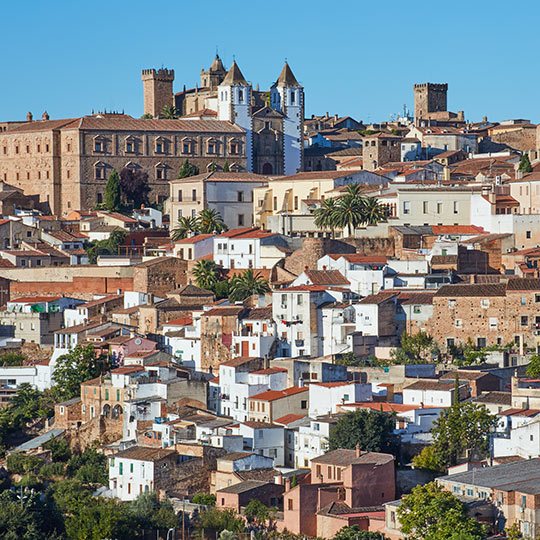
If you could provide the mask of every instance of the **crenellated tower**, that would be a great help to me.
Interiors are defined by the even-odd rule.
[[[162,115],[163,107],[173,105],[173,92],[174,70],[162,68],[158,70],[152,69],[142,70],[143,91],[144,101],[144,114],[149,114],[156,118]]]

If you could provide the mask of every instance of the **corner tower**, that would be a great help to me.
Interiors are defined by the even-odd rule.
[[[173,92],[174,70],[161,68],[160,70],[150,69],[142,70],[143,91],[144,105],[144,114],[149,114],[156,119],[161,115],[164,107],[169,106],[173,104]]]
[[[223,80],[218,87],[218,120],[228,121],[237,125],[246,131],[246,146],[247,168],[249,172],[252,172],[253,164],[252,152],[253,148],[253,131],[251,109],[251,95],[252,87],[245,79],[236,62],[233,62],[232,66]]]
[[[303,88],[298,82],[292,72],[287,62],[285,64],[276,82],[271,89],[271,107],[279,111],[284,114],[283,133],[283,173],[286,175],[292,175],[302,170],[303,164],[303,143],[304,93]]]

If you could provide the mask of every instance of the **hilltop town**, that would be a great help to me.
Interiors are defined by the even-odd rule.
[[[195,85],[175,81],[174,69],[142,69],[142,116],[107,110],[72,118],[35,117],[0,119],[0,504],[45,538],[160,538],[318,538],[343,540],[422,538],[540,538],[540,127],[527,118],[468,121],[466,111],[448,111],[448,84],[427,82],[408,89],[415,109],[376,123],[334,114],[305,115],[308,93],[289,64],[272,66],[275,81],[268,90],[253,86],[236,61],[227,67],[217,53]],[[0,536],[7,528],[0,509]]]

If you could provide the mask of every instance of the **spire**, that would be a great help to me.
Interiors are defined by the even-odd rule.
[[[225,72],[225,69],[222,62],[217,52],[213,62],[209,69],[209,71],[214,72]]]
[[[280,74],[276,83],[277,86],[288,86],[299,87],[301,86],[296,79],[291,70],[287,62],[285,62],[284,66]]]
[[[233,86],[237,85],[244,86],[248,86],[248,84],[235,61],[234,61],[230,69],[221,84],[221,85],[226,86]]]

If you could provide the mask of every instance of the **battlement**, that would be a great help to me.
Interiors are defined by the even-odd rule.
[[[170,81],[174,81],[174,70],[171,69],[161,68],[157,70],[152,68],[153,69],[142,69],[142,80],[151,80]]]
[[[448,83],[421,83],[419,84],[414,84],[414,90],[427,89],[435,91],[445,91],[445,93],[448,89]]]

